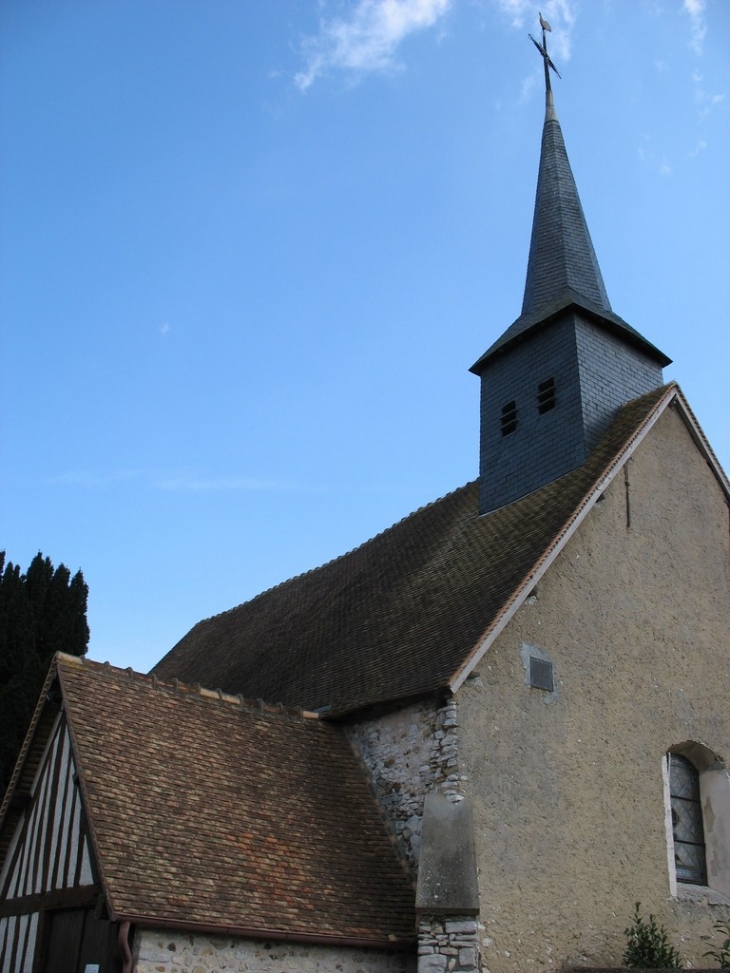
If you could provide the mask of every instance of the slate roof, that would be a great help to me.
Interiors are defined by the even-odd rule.
[[[284,712],[196,688],[162,685],[150,677],[59,654],[56,665],[77,760],[82,791],[104,886],[115,918],[268,937],[394,946],[414,942],[413,888],[391,842],[363,770],[341,729],[314,718]]]
[[[544,121],[531,241],[522,311],[522,315],[539,315],[542,308],[550,305],[563,290],[570,288],[603,312],[611,312],[611,307],[585,218],[557,116],[549,102]]]
[[[663,367],[672,361],[612,310],[585,218],[567,153],[560,125],[549,93],[543,130],[541,152],[526,281],[521,315],[480,358],[470,370],[478,374],[485,362],[570,308],[579,308],[601,325],[642,350]]]
[[[266,592],[238,607],[197,624],[153,669],[161,678],[206,682],[229,691],[314,709],[330,706],[330,714],[337,715],[388,701],[410,698],[451,687],[490,631],[530,580],[605,475],[654,414],[679,392],[672,384],[653,391],[623,407],[585,465],[512,504],[482,516],[478,512],[478,485],[474,481],[415,513],[343,557]]]

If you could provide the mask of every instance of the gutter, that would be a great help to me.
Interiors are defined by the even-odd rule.
[[[143,915],[121,914],[113,912],[110,917],[111,921],[120,923],[121,929],[132,924],[151,929],[166,929],[205,934],[224,935],[253,939],[272,939],[278,941],[302,943],[312,945],[384,949],[403,951],[412,950],[416,943],[416,937],[406,940],[395,937],[375,938],[341,936],[334,934],[320,934],[288,932],[280,929],[253,928],[238,924],[212,923],[170,919],[161,919]]]

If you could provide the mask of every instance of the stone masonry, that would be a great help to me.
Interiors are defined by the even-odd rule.
[[[419,921],[418,973],[478,973],[481,969],[478,937],[479,933],[479,924],[473,917],[434,917],[422,916]]]
[[[406,952],[337,946],[322,946],[235,938],[230,936],[218,936],[138,929],[135,938],[135,973],[415,973],[416,963],[412,952]]]
[[[356,725],[351,730],[352,739],[366,765],[387,818],[391,822],[403,851],[415,873],[420,852],[423,803],[426,794],[438,790],[454,803],[462,800],[461,786],[466,777],[459,773],[458,749],[459,743],[456,702],[451,698],[441,705],[435,700],[420,702]]]

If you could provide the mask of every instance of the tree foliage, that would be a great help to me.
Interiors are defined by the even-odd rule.
[[[86,617],[88,588],[80,571],[72,577],[67,567],[61,564],[55,569],[50,559],[38,552],[25,574],[11,562],[5,563],[5,552],[0,552],[0,796],[4,793],[29,724],[42,684],[53,654],[57,651],[79,656],[84,655],[88,647],[89,631]]]

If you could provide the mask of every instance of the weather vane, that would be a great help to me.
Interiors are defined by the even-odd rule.
[[[547,93],[551,91],[549,68],[553,70],[560,79],[562,77],[548,55],[547,46],[546,32],[553,32],[550,24],[544,19],[540,12],[539,17],[540,25],[542,29],[542,44],[535,39],[531,34],[528,35],[540,53],[543,58],[544,64],[546,88]]]

